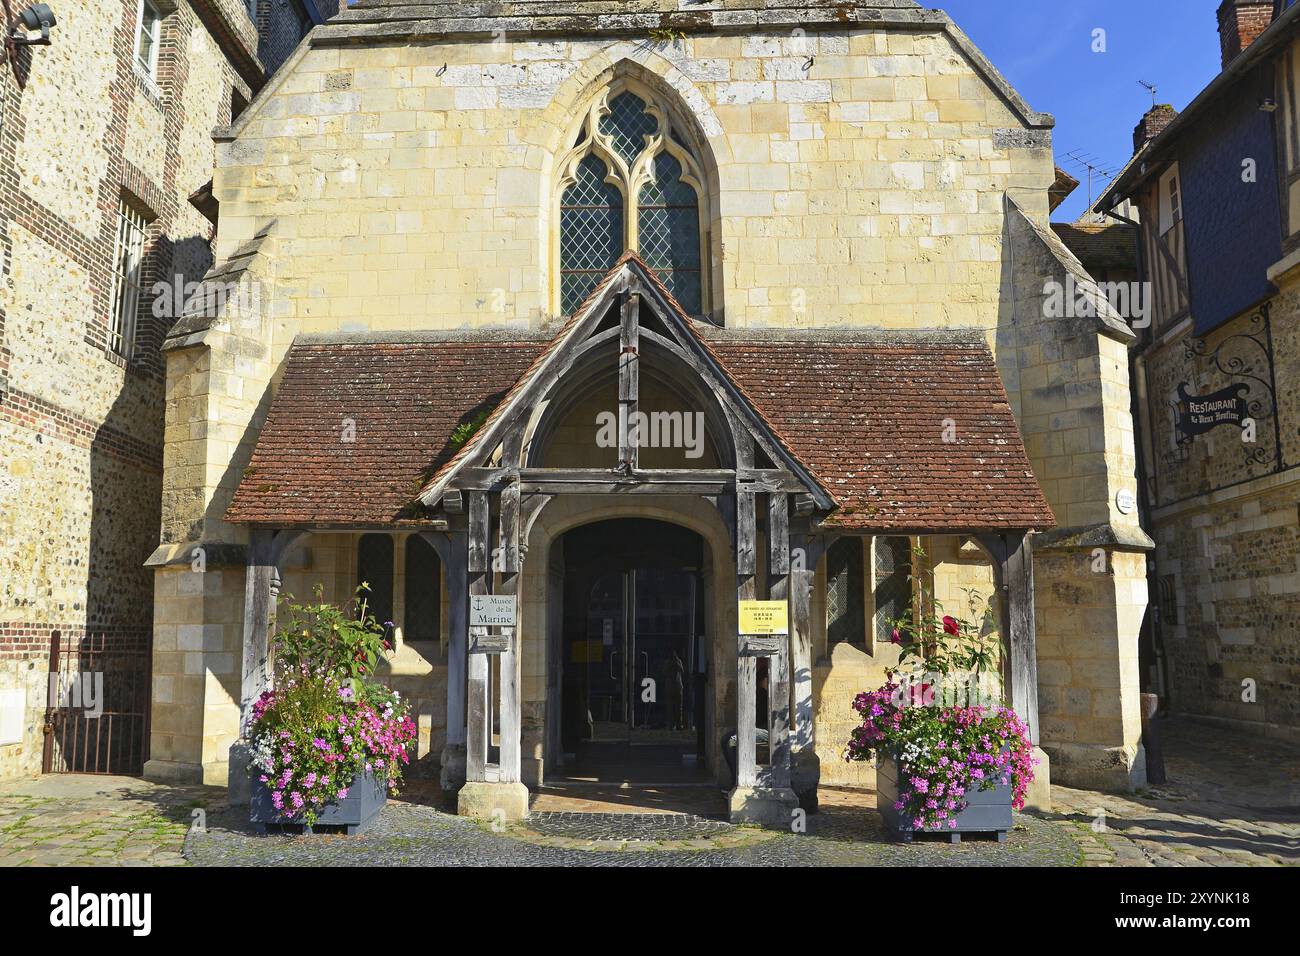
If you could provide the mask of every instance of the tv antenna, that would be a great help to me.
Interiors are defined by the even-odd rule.
[[[1118,168],[1080,149],[1075,149],[1066,153],[1067,158],[1077,167],[1087,172],[1088,210],[1093,206],[1094,176],[1101,177],[1103,182],[1109,182],[1119,172]]]
[[[1136,81],[1151,94],[1152,100],[1152,108],[1154,109],[1157,104],[1157,97],[1158,87],[1155,85],[1141,80]]]

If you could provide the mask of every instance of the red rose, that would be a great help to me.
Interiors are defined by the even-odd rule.
[[[945,633],[954,636],[959,634],[959,625],[956,619],[950,616],[943,617],[943,625]]]

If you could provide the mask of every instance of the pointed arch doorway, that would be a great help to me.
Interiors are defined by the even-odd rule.
[[[560,668],[558,684],[559,740],[562,758],[548,782],[648,785],[710,783],[707,761],[707,686],[712,656],[705,604],[705,544],[700,534],[679,525],[648,518],[611,518],[572,528],[553,546],[553,559],[563,563],[562,607],[553,658]]]

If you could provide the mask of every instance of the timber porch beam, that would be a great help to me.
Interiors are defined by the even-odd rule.
[[[806,493],[806,487],[793,473],[772,469],[639,469],[624,475],[605,469],[535,468],[464,468],[454,482],[457,489],[465,491],[497,491],[517,483],[521,492],[550,494],[641,493],[683,494],[712,496],[738,490],[753,494]]]

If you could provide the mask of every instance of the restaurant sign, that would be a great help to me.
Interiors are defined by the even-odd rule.
[[[1190,395],[1187,382],[1178,385],[1178,400],[1176,404],[1178,439],[1179,444],[1191,443],[1196,437],[1221,425],[1230,424],[1240,429],[1250,416],[1246,396],[1251,391],[1248,383],[1238,383],[1216,392],[1200,396]]]

